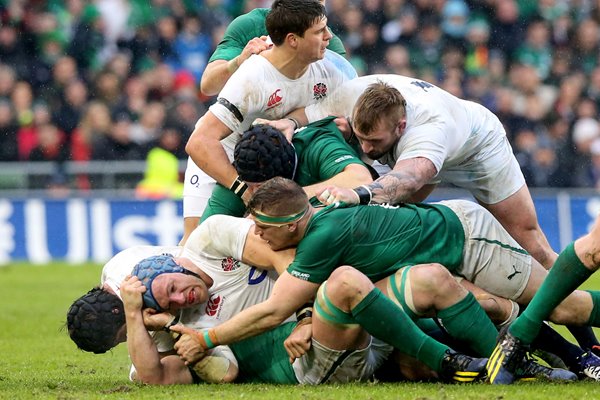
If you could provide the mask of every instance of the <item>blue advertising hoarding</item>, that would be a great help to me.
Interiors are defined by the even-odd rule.
[[[103,262],[121,250],[136,245],[177,245],[183,233],[182,212],[182,205],[180,201],[142,201],[138,200],[82,199],[51,200],[43,199],[1,199],[0,204],[0,264],[5,264],[11,261],[24,260],[34,263],[45,263],[52,260],[64,260],[75,263],[88,261]]]
[[[128,247],[136,245],[177,245],[183,233],[182,210],[181,201],[151,201],[112,199],[73,199],[0,199],[0,266],[15,261],[26,261],[41,264],[54,260],[63,260],[74,263],[92,261],[100,263],[108,260],[111,256]],[[540,224],[553,248],[558,251],[576,238],[589,231],[590,225],[600,210],[600,197],[572,195],[567,192],[558,192],[552,195],[533,196]]]

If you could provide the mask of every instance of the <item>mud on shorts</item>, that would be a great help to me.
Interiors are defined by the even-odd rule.
[[[465,246],[463,252],[463,261],[460,267],[453,272],[492,294],[515,300],[522,294],[529,280],[531,272],[532,258],[508,233],[493,216],[490,212],[475,202],[464,200],[450,200],[437,203],[448,207],[459,217],[465,233]]]
[[[323,383],[344,383],[369,380],[373,374],[383,363],[393,350],[392,346],[372,337],[370,344],[362,350],[333,350],[312,339],[312,345],[308,353],[294,361],[293,368],[299,383],[313,385]]]

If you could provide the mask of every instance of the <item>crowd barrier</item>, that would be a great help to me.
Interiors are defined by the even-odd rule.
[[[178,243],[183,231],[181,200],[148,201],[117,198],[80,198],[54,199],[41,198],[0,198],[0,266],[16,261],[25,261],[36,264],[42,264],[55,260],[62,260],[76,264],[90,261],[102,263],[121,250],[134,245],[174,245]],[[559,251],[574,239],[586,233],[600,210],[600,197],[593,192],[582,194],[565,191],[534,193],[534,201],[541,226],[554,249]],[[434,200],[457,197],[453,194],[443,193],[435,195]]]

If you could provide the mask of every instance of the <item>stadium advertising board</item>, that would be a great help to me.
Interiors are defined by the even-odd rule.
[[[5,264],[13,260],[26,260],[33,263],[44,263],[57,259],[76,263],[88,261],[104,262],[120,250],[136,245],[176,245],[182,236],[182,202],[172,201],[152,201],[96,199],[91,200],[83,199],[52,200],[38,199],[14,200],[2,199],[0,203],[0,264]]]
[[[122,249],[136,245],[176,245],[182,235],[182,205],[180,201],[148,201],[113,199],[62,199],[0,199],[0,266],[15,261],[25,261],[40,264],[53,260],[64,260],[74,263],[91,261],[103,262]],[[589,196],[573,196],[563,192],[554,196],[534,197],[540,223],[554,250],[560,250],[571,241],[588,231],[594,215],[600,212],[600,198]]]

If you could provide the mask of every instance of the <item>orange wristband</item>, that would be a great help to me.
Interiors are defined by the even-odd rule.
[[[200,344],[203,348],[203,350],[208,350],[218,346],[219,344],[216,334],[214,329],[208,329],[197,333],[200,340]]]

